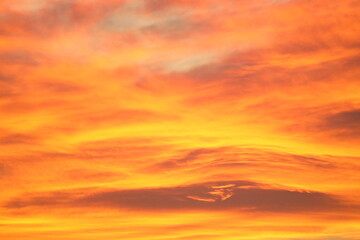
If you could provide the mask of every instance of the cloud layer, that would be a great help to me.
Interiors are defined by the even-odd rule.
[[[360,139],[359,120],[359,5],[357,0],[330,1],[312,0],[260,0],[256,1],[174,0],[24,0],[20,1],[2,0],[0,6],[0,176],[2,190],[0,196],[0,238],[10,240],[27,239],[46,240],[50,239],[89,240],[96,239],[205,240],[271,240],[359,240],[359,225]]]

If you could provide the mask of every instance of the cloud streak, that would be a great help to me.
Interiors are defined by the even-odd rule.
[[[343,211],[350,207],[333,197],[324,193],[296,190],[277,189],[265,188],[259,188],[260,184],[244,181],[234,181],[230,182],[215,182],[201,183],[192,185],[167,188],[145,189],[117,190],[112,190],[87,194],[82,193],[79,198],[76,193],[57,192],[25,197],[12,201],[6,204],[6,208],[11,208],[20,209],[26,207],[48,207],[55,206],[62,207],[66,206],[89,207],[98,207],[128,209],[143,211],[170,211],[193,210],[229,210],[257,212],[297,212],[338,211]],[[353,207],[352,211],[357,207]]]

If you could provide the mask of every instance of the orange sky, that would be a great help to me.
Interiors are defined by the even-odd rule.
[[[0,0],[0,240],[269,240],[360,240],[360,34],[360,4],[358,0],[327,1],[322,0],[97,0]]]

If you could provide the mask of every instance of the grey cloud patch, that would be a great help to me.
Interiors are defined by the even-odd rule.
[[[108,31],[120,33],[131,31],[133,34],[141,36],[144,34],[153,34],[165,37],[177,37],[196,32],[206,25],[193,20],[186,10],[174,9],[170,9],[161,12],[151,11],[147,11],[145,3],[141,1],[134,1],[127,3],[110,13],[99,24],[100,28]]]
[[[22,134],[8,134],[10,135],[0,136],[0,145],[5,145],[22,144],[32,144],[37,142],[38,140],[38,138],[32,135]]]
[[[266,51],[250,50],[246,52],[241,52],[237,51],[233,52],[229,52],[222,60],[214,63],[206,64],[196,67],[185,73],[185,76],[194,79],[194,80],[207,82],[212,81],[224,81],[222,80],[231,81],[235,81],[243,87],[246,87],[245,83],[248,81],[253,82],[250,77],[254,74],[263,71],[265,67],[262,62]]]
[[[346,57],[319,63],[314,65],[284,66],[280,64],[274,64],[267,62],[267,54],[266,50],[261,52],[257,50],[249,50],[248,52],[240,53],[238,52],[230,54],[221,61],[193,68],[183,74],[187,78],[192,79],[199,88],[196,95],[185,100],[183,104],[196,105],[212,104],[215,102],[225,102],[229,104],[246,98],[266,95],[269,91],[273,92],[282,91],[288,89],[293,91],[297,87],[309,86],[319,87],[319,83],[333,84],[341,82],[341,79],[346,79],[350,83],[355,83],[357,80],[352,72],[359,61],[359,56]]]
[[[0,23],[0,35],[9,35],[7,36],[22,34],[29,34],[35,37],[43,37],[47,38],[60,31],[68,30],[94,17],[94,9],[88,8],[86,12],[82,12],[83,8],[79,7],[81,3],[76,1],[60,0],[51,4],[47,4],[40,8],[34,11],[16,12],[9,12],[4,14]],[[13,29],[17,29],[15,33]],[[15,23],[16,28],[13,27]]]
[[[247,181],[226,181],[224,182],[210,182],[185,186],[165,188],[142,189],[126,190],[112,190],[87,194],[65,193],[52,193],[40,194],[37,196],[26,196],[7,203],[5,207],[13,209],[27,207],[40,207],[57,205],[61,205],[81,207],[94,206],[98,207],[141,210],[151,211],[184,210],[224,210],[229,209],[247,211],[294,212],[319,211],[335,211],[344,210],[346,207],[342,205],[340,201],[331,196],[324,193],[316,192],[297,191],[280,189],[266,189],[259,187],[259,184]]]
[[[175,3],[177,3],[172,0],[150,0],[146,1],[146,8],[150,10],[151,11],[157,11],[165,9],[171,6]],[[179,2],[181,1],[176,1]]]
[[[25,65],[34,66],[38,65],[38,61],[35,56],[34,54],[24,51],[2,51],[4,52],[0,52],[0,60],[1,64],[6,65]]]
[[[165,72],[169,73],[173,72],[174,73],[178,73],[190,71],[193,69],[201,68],[203,66],[207,66],[212,65],[213,62],[215,62],[225,54],[224,50],[220,51],[211,51],[203,52],[189,56],[183,57],[178,58],[168,62],[163,62],[162,64],[164,68]]]
[[[339,137],[360,138],[360,109],[355,109],[357,110],[346,111],[327,116],[319,126],[320,129],[324,129],[325,130],[334,132],[334,136],[335,135]]]
[[[346,128],[344,129],[353,128],[359,128],[360,126],[360,109],[357,109],[357,110],[342,112],[335,114],[330,116],[325,120],[328,126],[336,128]]]
[[[155,23],[146,27],[142,29],[142,32],[146,34],[153,34],[158,35],[164,38],[168,38],[172,40],[184,40],[188,39],[189,35],[193,36],[199,34],[203,34],[210,29],[211,22],[205,22],[205,20],[200,20],[190,14],[184,12],[178,11],[173,10],[165,13],[157,13],[154,15],[155,19],[159,19]]]
[[[110,31],[119,32],[130,30],[143,27],[149,24],[147,21],[142,21],[141,16],[143,15],[139,12],[142,5],[140,1],[133,1],[135,2],[125,4],[118,9],[112,12],[100,22],[100,26],[106,30]]]

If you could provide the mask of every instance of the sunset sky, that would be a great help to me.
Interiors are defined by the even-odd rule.
[[[87,0],[0,0],[0,240],[360,240],[360,0]]]

